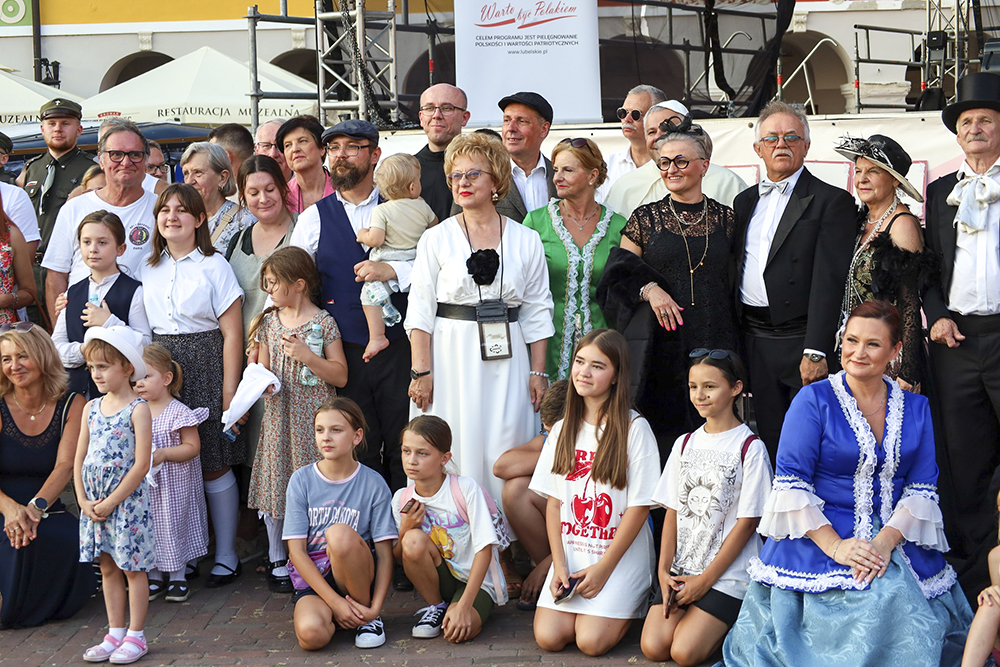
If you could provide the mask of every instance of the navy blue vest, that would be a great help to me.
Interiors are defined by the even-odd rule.
[[[321,304],[334,318],[346,343],[366,345],[369,337],[367,324],[360,299],[363,283],[355,281],[354,265],[367,259],[367,253],[357,241],[355,232],[344,207],[336,195],[331,195],[322,199],[316,204],[320,217],[320,233],[315,261],[321,278]],[[393,293],[390,299],[405,319],[406,313],[407,293]],[[401,324],[386,328],[387,338],[392,342],[406,337]]]
[[[89,298],[89,277],[72,285],[67,291],[66,321],[67,337],[70,342],[83,343],[85,334],[85,328],[79,315],[83,310]],[[134,292],[142,284],[121,272],[104,299],[114,315],[128,326],[129,320],[129,313]],[[70,376],[70,389],[86,395],[88,399],[101,395],[90,380],[89,370],[84,366],[67,370]]]

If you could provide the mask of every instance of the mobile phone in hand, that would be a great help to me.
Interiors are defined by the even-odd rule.
[[[408,513],[412,508],[416,501],[416,500],[412,498],[401,508],[400,513],[404,514]]]
[[[554,599],[554,601],[557,605],[569,599],[574,595],[576,587],[580,580],[580,578],[571,578],[569,580],[569,584],[561,590],[559,594]]]

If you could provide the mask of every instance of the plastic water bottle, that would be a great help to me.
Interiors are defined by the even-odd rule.
[[[89,295],[89,302],[92,303],[96,306],[100,307],[101,303],[100,296],[96,293]]]
[[[373,282],[365,283],[364,289],[372,304],[382,309],[382,314],[383,320],[386,326],[393,326],[397,324],[401,321],[401,315],[398,309],[392,304],[389,293],[382,282]]]
[[[323,345],[324,341],[322,327],[319,323],[314,323],[310,332],[305,339],[305,343],[310,350],[319,357],[323,358]],[[303,385],[310,386],[314,386],[318,384],[320,379],[304,364],[300,373],[300,380]]]

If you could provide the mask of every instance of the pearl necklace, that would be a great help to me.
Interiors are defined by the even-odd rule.
[[[865,250],[871,242],[881,231],[883,224],[896,210],[900,202],[898,196],[894,196],[893,202],[878,220],[874,221],[868,220],[866,225],[875,225],[870,234],[866,237],[863,229],[859,234],[854,253],[847,273],[844,296],[842,306],[843,316],[846,321],[846,316],[852,310],[851,305],[854,301],[860,302],[861,296],[856,287],[854,281],[855,272]]]

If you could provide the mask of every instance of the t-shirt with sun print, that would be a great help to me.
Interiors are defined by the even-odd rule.
[[[677,544],[672,570],[681,575],[696,575],[702,573],[713,560],[739,518],[761,517],[769,493],[773,476],[767,450],[759,438],[751,443],[742,464],[740,458],[743,444],[753,433],[744,423],[723,433],[708,434],[703,426],[695,431],[681,453],[684,435],[676,440],[652,498],[655,503],[677,511]],[[740,554],[714,585],[714,589],[739,599],[745,596],[749,581],[747,570],[751,558],[758,556],[762,540],[754,533]]]

